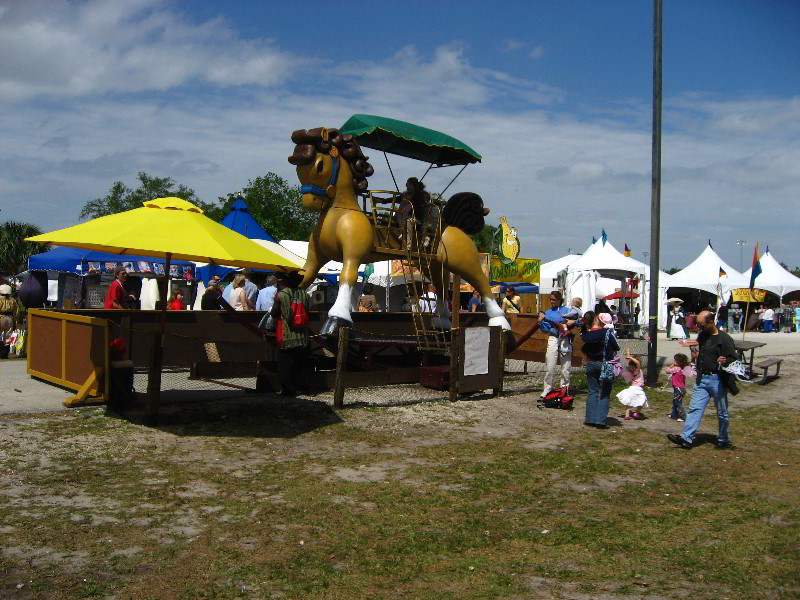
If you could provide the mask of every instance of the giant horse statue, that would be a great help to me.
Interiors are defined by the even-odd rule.
[[[394,255],[382,254],[376,247],[373,225],[358,204],[357,195],[368,189],[367,178],[375,172],[355,139],[333,127],[294,131],[291,137],[296,146],[288,161],[295,166],[300,181],[304,209],[319,213],[319,220],[310,237],[302,287],[308,287],[314,280],[320,268],[330,260],[343,262],[338,296],[321,331],[325,334],[334,334],[339,326],[351,324],[351,294],[356,284],[359,264],[398,258]],[[482,271],[478,251],[469,235],[482,230],[487,212],[479,195],[471,193],[459,193],[450,198],[442,213],[441,236],[431,263],[430,276],[440,298],[446,298],[450,272],[457,274],[480,292],[489,317],[489,325],[511,330],[502,310],[492,296],[488,278]],[[436,303],[439,323],[448,329],[450,313],[444,300]],[[397,248],[404,242],[396,239]]]

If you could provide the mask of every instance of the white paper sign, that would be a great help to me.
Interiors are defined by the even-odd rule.
[[[490,329],[487,327],[471,327],[465,329],[464,370],[464,376],[488,374],[490,337]]]

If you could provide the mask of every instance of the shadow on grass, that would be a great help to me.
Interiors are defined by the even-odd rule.
[[[158,424],[154,428],[180,436],[254,437],[259,438],[292,438],[326,426],[341,423],[342,420],[328,404],[316,400],[281,396],[274,394],[244,395],[240,394],[221,397],[218,391],[213,398],[170,398],[168,394],[163,398],[160,406]],[[138,394],[136,399],[117,416],[136,424],[146,424],[146,406],[144,394]]]

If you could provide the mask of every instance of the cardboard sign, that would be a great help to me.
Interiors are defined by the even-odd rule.
[[[513,263],[505,264],[500,258],[492,256],[491,261],[490,280],[493,282],[523,282],[537,284],[540,282],[540,259],[518,258]]]
[[[742,289],[736,289],[732,290],[733,302],[765,302],[766,292],[767,291],[759,289],[750,289],[744,288]]]

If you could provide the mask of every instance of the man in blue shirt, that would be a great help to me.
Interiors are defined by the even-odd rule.
[[[261,311],[270,311],[273,305],[275,296],[277,292],[277,278],[273,275],[268,275],[266,282],[266,287],[259,291],[254,309]]]
[[[251,306],[255,306],[256,304],[259,291],[257,286],[250,281],[250,271],[246,269],[240,272],[246,277],[244,288],[245,295]],[[223,299],[230,304],[230,294],[233,288],[233,285],[231,281],[225,288],[223,292]]]
[[[562,305],[563,297],[560,291],[556,290],[550,294],[550,309],[539,313],[539,330],[549,335],[546,356],[546,370],[543,390],[541,395],[542,399],[552,390],[557,368],[560,372],[560,387],[568,387],[570,379],[571,360],[572,354],[571,341],[568,337],[568,329],[576,325],[577,319],[568,318],[570,309]]]

